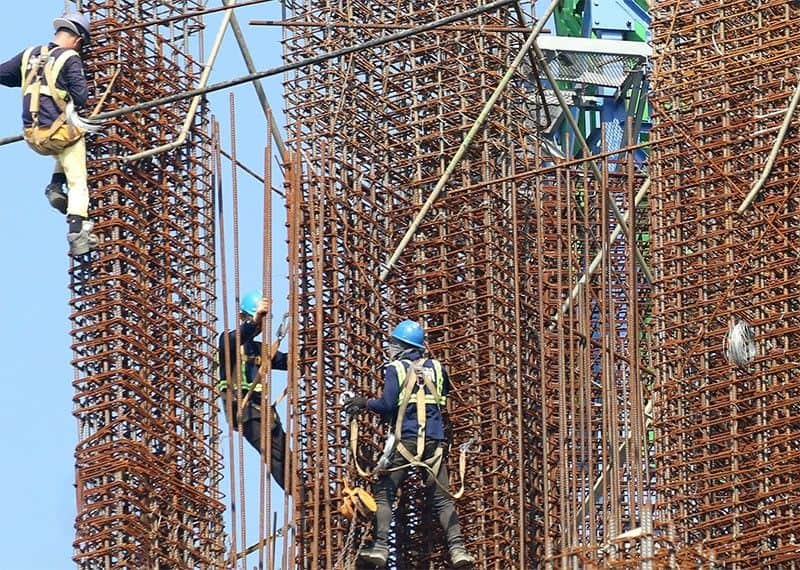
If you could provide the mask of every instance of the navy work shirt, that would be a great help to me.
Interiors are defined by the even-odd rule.
[[[80,57],[70,57],[65,63],[56,80],[56,87],[67,91],[76,108],[83,106],[88,98],[88,87]],[[21,65],[24,51],[10,59],[0,64],[0,84],[10,87],[22,87],[22,76]],[[40,95],[39,125],[43,127],[49,126],[60,116],[61,112],[56,103],[52,98],[46,95]],[[32,119],[29,108],[30,102],[30,96],[26,96],[23,101],[22,117],[24,126],[28,127],[32,125]],[[51,57],[57,58],[65,49],[52,42],[49,45]],[[37,46],[32,50],[31,58],[41,52],[41,46]]]
[[[367,400],[367,408],[372,411],[381,414],[385,419],[394,421],[394,416],[399,408],[399,401],[400,387],[395,367],[388,364],[384,367],[384,387],[380,398]],[[426,439],[441,441],[445,441],[445,427],[441,408],[433,404],[427,404],[426,409]],[[402,423],[401,439],[415,439],[418,427],[416,401],[413,396],[407,407]],[[410,350],[402,354],[402,360],[414,361],[422,358],[423,354],[421,350]],[[442,366],[443,384],[443,397],[449,393],[449,378],[446,370]],[[433,368],[433,359],[426,359],[423,366],[429,368]],[[409,363],[405,363],[407,372],[409,368]]]
[[[227,338],[228,349],[231,361],[231,370],[235,373],[235,367],[238,363],[236,356],[236,331],[220,332],[218,343],[219,373],[220,382],[227,380],[226,352],[225,343]],[[239,330],[241,344],[247,357],[261,356],[261,342],[253,339],[261,333],[261,326],[251,321],[242,322]],[[288,370],[288,358],[285,352],[276,351],[272,361],[272,370]],[[258,366],[253,358],[245,365],[245,377],[241,380],[250,383],[258,379]]]

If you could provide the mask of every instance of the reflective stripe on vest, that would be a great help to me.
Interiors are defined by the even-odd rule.
[[[241,391],[249,391],[260,392],[264,389],[260,382],[254,383],[247,380],[247,365],[252,363],[259,367],[261,363],[261,355],[251,356],[247,356],[243,344],[240,348],[240,359],[239,357]],[[225,390],[228,386],[227,380],[223,379],[219,379],[217,386],[218,390]],[[222,368],[220,367],[219,354],[216,357],[218,369],[221,375]]]
[[[442,395],[444,380],[441,363],[435,359],[431,359],[432,367],[421,366],[417,369],[417,374],[422,374],[433,375],[433,379],[428,376],[438,393],[436,395],[427,393],[425,395],[425,404],[444,406],[446,403],[446,396]],[[409,362],[412,367],[414,365],[409,361],[394,361],[389,364],[394,367],[397,374],[400,390],[398,397],[398,405],[401,404],[405,396],[404,384],[406,379],[406,368],[403,362]],[[424,381],[419,377],[418,389],[424,389],[421,383]],[[417,392],[416,388],[412,393]]]
[[[49,46],[41,46],[40,55],[43,51],[48,57],[43,67],[42,78],[38,81],[40,95],[46,95],[52,98],[63,112],[68,95],[67,90],[59,89],[56,85],[56,81],[67,60],[74,56],[80,56],[75,50],[66,49],[56,57],[49,55]],[[26,85],[28,72],[33,69],[28,69],[34,47],[29,47],[24,51],[21,66],[21,74],[23,90],[23,97],[33,94],[36,78],[30,78],[30,85]]]

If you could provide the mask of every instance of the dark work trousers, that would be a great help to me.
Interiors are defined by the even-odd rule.
[[[271,427],[271,473],[276,483],[284,490],[284,470],[286,451],[286,435],[275,408],[271,407],[272,422]],[[263,455],[261,442],[262,432],[261,397],[260,392],[254,392],[250,398],[242,414],[242,432],[245,439],[257,450]],[[227,404],[228,390],[223,390],[221,400],[221,405],[228,421],[236,431],[240,429],[237,415],[238,403],[235,399],[232,403],[233,422],[229,416]],[[246,392],[242,392],[242,398],[245,397]]]
[[[433,516],[437,516],[446,536],[448,547],[451,549],[457,546],[463,546],[463,540],[453,500],[451,496],[443,492],[441,488],[448,489],[449,480],[445,457],[444,456],[437,477],[439,484],[431,482],[427,490],[427,496]],[[409,474],[411,466],[384,473],[374,485],[373,490],[377,505],[374,530],[375,545],[387,546],[392,517],[392,509],[398,489]],[[434,440],[426,440],[423,459],[431,458],[438,447],[446,443]],[[407,460],[395,450],[390,469],[408,464]],[[416,454],[416,439],[403,440],[404,445],[412,454]],[[423,478],[431,475],[429,471],[423,469]]]

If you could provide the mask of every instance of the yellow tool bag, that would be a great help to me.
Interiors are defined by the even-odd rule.
[[[85,133],[76,127],[64,123],[59,126],[57,121],[48,127],[29,127],[24,129],[23,136],[29,147],[41,155],[50,156],[56,155],[60,153],[65,149],[78,141]]]

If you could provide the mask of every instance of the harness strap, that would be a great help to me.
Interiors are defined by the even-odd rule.
[[[439,483],[438,476],[444,455],[442,446],[439,446],[431,457],[425,460],[420,459],[424,453],[425,441],[425,428],[427,416],[425,387],[435,399],[438,408],[441,395],[428,374],[423,369],[421,374],[422,380],[420,385],[414,363],[412,363],[401,387],[401,400],[398,408],[394,434],[396,443],[395,449],[407,462],[406,464],[381,470],[385,472],[395,471],[412,467],[419,467],[425,469],[433,481],[440,489],[444,493],[454,499],[459,499],[463,494],[465,490],[466,456],[468,446],[461,446],[459,458],[459,475],[460,483],[459,490],[455,493],[451,493]],[[416,395],[415,402],[417,413],[418,429],[416,443],[416,455],[411,453],[402,442],[402,425],[407,407],[413,395]],[[358,461],[358,423],[354,415],[350,421],[349,431],[350,449],[354,465],[359,476],[366,478],[371,478],[375,471],[369,472],[361,467]],[[416,386],[416,391],[411,393]]]
[[[421,387],[417,374],[417,368],[414,362],[408,371],[401,391],[404,393],[397,415],[395,434],[397,442],[396,451],[409,463],[386,470],[393,471],[410,467],[420,467],[426,470],[436,485],[445,493],[455,499],[459,498],[464,494],[466,465],[466,451],[462,449],[459,458],[459,477],[461,481],[459,490],[455,494],[451,493],[439,483],[438,476],[443,457],[442,446],[438,447],[434,454],[426,460],[421,461],[425,445],[425,428],[427,416],[425,387],[436,401],[437,408],[441,397],[437,388],[425,370],[421,370]],[[412,396],[411,390],[416,387],[416,400],[418,429],[417,436],[416,455],[412,454],[401,441],[402,429],[402,423],[408,403]]]
[[[459,499],[463,494],[465,490],[466,456],[467,450],[464,446],[460,449],[459,462],[459,475],[460,483],[459,490],[455,493],[451,493],[443,486],[438,482],[438,476],[443,458],[443,451],[441,446],[437,448],[436,452],[428,459],[424,461],[417,460],[400,441],[395,449],[409,463],[386,470],[393,471],[410,467],[419,467],[424,469],[428,472],[430,477],[442,492],[454,499]]]
[[[38,127],[38,118],[40,106],[41,80],[41,71],[43,66],[43,62],[47,57],[49,53],[49,47],[46,45],[42,45],[38,56],[36,56],[30,70],[27,69],[34,49],[34,47],[29,47],[24,51],[21,65],[22,85],[21,91],[23,99],[26,95],[30,95],[29,109],[32,119],[32,123],[33,127]]]
[[[401,394],[403,394],[397,411],[395,427],[395,436],[398,443],[402,438],[402,424],[404,419],[407,406],[412,396],[412,389],[416,382],[415,375],[413,374],[406,374],[403,385],[401,388]],[[426,418],[426,413],[422,415]]]
[[[66,108],[67,91],[57,88],[57,79],[67,60],[74,56],[78,56],[77,52],[73,50],[64,50],[55,60],[48,58],[44,66],[44,74],[47,86],[49,92],[44,94],[49,95],[55,102],[63,114]]]
[[[30,96],[29,107],[34,127],[38,127],[38,118],[40,107],[40,98],[42,94],[48,96],[55,102],[63,116],[65,111],[68,92],[57,87],[57,79],[67,61],[72,57],[80,55],[74,50],[65,50],[55,58],[50,57],[50,49],[48,45],[42,45],[29,71],[28,69],[35,47],[28,47],[23,53],[21,66],[22,82],[22,97]],[[57,120],[59,124],[52,132],[64,124],[66,117],[59,116]]]
[[[424,389],[418,386],[416,392],[416,405],[418,429],[417,432],[417,451],[415,458],[418,462],[422,457],[424,453],[426,430],[426,421],[427,417],[425,391]],[[409,372],[409,377],[412,377],[416,379],[416,372],[413,367]]]
[[[458,499],[463,496],[465,489],[466,460],[467,446],[461,446],[459,457],[459,472],[460,485],[457,492],[451,493],[439,483],[438,476],[444,454],[440,445],[432,457],[424,461],[418,461],[399,440],[395,449],[408,463],[395,467],[382,470],[388,472],[413,467],[419,467],[426,470],[435,484],[439,487],[442,492],[454,499]],[[349,431],[350,450],[354,465],[359,476],[368,479],[372,478],[374,471],[368,471],[362,468],[358,460],[358,440],[359,432],[358,423],[354,415],[350,422]]]

